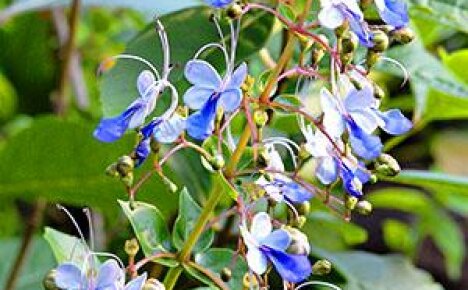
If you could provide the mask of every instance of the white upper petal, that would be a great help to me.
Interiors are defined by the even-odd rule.
[[[322,26],[330,29],[334,29],[338,27],[343,24],[344,20],[344,17],[340,10],[333,6],[324,6],[320,11],[318,15],[318,19],[320,23]]]
[[[260,212],[255,215],[252,221],[250,232],[253,237],[254,237],[256,241],[260,241],[269,235],[272,231],[272,225],[270,217],[267,213],[263,212]]]
[[[379,123],[379,119],[372,110],[373,109],[365,108],[367,109],[357,110],[350,113],[351,116],[358,126],[368,134],[370,134],[378,127]]]
[[[221,79],[219,75],[212,65],[205,61],[196,59],[197,60],[192,60],[187,63],[185,67],[185,76],[187,80],[191,83],[200,87],[210,88],[216,90],[220,88],[221,84]]]

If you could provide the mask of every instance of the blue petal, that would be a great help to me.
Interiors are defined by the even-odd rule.
[[[231,89],[225,91],[221,93],[220,98],[220,104],[226,112],[232,112],[236,110],[240,105],[242,100],[242,91],[239,89]]]
[[[291,242],[291,238],[289,234],[285,230],[281,229],[279,229],[272,232],[266,237],[261,241],[262,244],[270,248],[277,249],[275,250],[281,251],[285,251],[289,246]]]
[[[155,129],[156,128],[161,125],[163,119],[157,118],[153,120],[144,127],[141,130],[141,132],[144,137],[145,138],[149,138],[153,133]]]
[[[262,247],[261,249],[267,256],[273,264],[275,268],[283,279],[287,281],[297,283],[302,281],[306,279],[311,273],[311,266],[307,256],[305,255],[296,255],[290,254],[267,247]]]
[[[134,151],[135,157],[135,167],[139,167],[147,158],[151,152],[151,148],[150,144],[151,140],[150,138],[143,138],[139,143],[137,146]]]
[[[354,121],[348,120],[347,124],[348,126],[351,146],[354,152],[359,156],[365,159],[369,160],[377,158],[380,154],[383,146],[381,142],[379,137],[375,136],[365,133],[362,129],[358,127]]]
[[[362,185],[360,181],[350,169],[343,164],[342,163],[341,172],[341,177],[343,181],[343,186],[346,191],[353,196],[358,197],[358,198],[362,196]]]
[[[191,83],[199,87],[207,88],[216,90],[220,88],[221,84],[221,79],[219,75],[212,65],[205,61],[196,59],[197,60],[192,60],[187,63],[184,71],[186,79]]]
[[[282,187],[282,192],[285,198],[289,201],[296,204],[305,202],[306,201],[310,200],[313,196],[310,192],[300,185],[294,182],[286,182]]]
[[[147,276],[146,272],[132,280],[125,286],[124,290],[141,290],[144,285],[146,281]]]
[[[354,172],[355,176],[359,179],[362,184],[363,184],[367,183],[370,179],[370,174],[366,171],[363,169],[366,168],[364,163],[363,162],[359,162],[359,166]]]
[[[151,71],[147,70],[143,70],[139,75],[137,81],[137,88],[139,92],[140,96],[144,97],[151,94],[150,93],[150,92],[154,92],[154,90],[150,88],[153,86],[153,89],[156,81],[154,75]]]
[[[116,260],[110,259],[102,264],[99,269],[98,276],[96,282],[96,289],[109,289],[116,288],[115,285],[118,285],[118,282],[125,278],[123,277],[124,271],[120,268]]]
[[[161,123],[154,131],[154,137],[158,142],[163,143],[171,143],[175,141],[186,128],[186,119],[183,118],[176,114],[168,120]]]
[[[58,287],[64,289],[70,290],[87,289],[87,282],[85,277],[81,271],[81,269],[75,265],[70,263],[65,263],[58,266],[56,272],[55,281]]]
[[[211,6],[217,8],[223,8],[229,5],[233,0],[205,0],[206,3]]]
[[[409,131],[412,127],[412,122],[403,115],[399,109],[394,109],[384,112],[376,111],[379,117],[383,120],[384,124],[381,126],[383,130],[390,134],[395,135],[400,135],[405,133]]]
[[[201,109],[215,91],[215,90],[211,88],[207,88],[196,86],[192,86],[192,87],[188,89],[185,93],[183,97],[184,102],[190,109],[197,110]]]
[[[131,106],[120,115],[116,117],[112,118],[108,118],[102,119],[98,126],[95,130],[93,135],[97,139],[103,142],[112,142],[122,137],[128,127],[132,117],[134,114],[143,108],[141,104],[139,103]]]
[[[320,181],[322,183],[327,185],[333,182],[337,179],[338,171],[338,165],[336,161],[333,157],[323,157],[318,159],[318,161],[315,174]]]
[[[378,10],[380,16],[383,21],[388,24],[396,28],[400,28],[408,26],[409,20],[406,2],[399,0],[384,0],[385,4],[385,8],[382,10]]]
[[[236,70],[233,72],[231,76],[228,84],[226,88],[229,89],[239,89],[243,83],[247,75],[247,67],[246,63],[242,63],[242,64],[238,66]]]
[[[214,129],[214,121],[216,114],[217,106],[219,99],[219,95],[213,95],[205,104],[202,109],[194,113],[187,118],[187,131],[190,136],[195,139],[199,140],[203,140],[210,136]]]
[[[373,45],[372,38],[373,38],[369,28],[368,29],[367,23],[362,20],[362,17],[356,14],[349,9],[347,8],[342,8],[342,11],[349,23],[350,27],[351,30],[357,35],[359,39],[361,44],[367,47],[372,47]]]

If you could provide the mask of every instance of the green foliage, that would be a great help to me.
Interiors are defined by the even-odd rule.
[[[181,192],[179,196],[179,214],[174,225],[173,234],[173,242],[175,246],[178,250],[181,250],[185,242],[192,231],[197,220],[201,212],[201,208],[193,199],[185,187]],[[193,252],[202,252],[208,249],[212,243],[214,238],[214,232],[210,229],[202,234],[194,247]]]
[[[70,262],[80,266],[85,264],[85,260],[88,258],[89,250],[87,245],[83,241],[78,238],[58,231],[48,227],[46,227],[43,235],[44,239],[48,242],[49,246],[53,253],[57,263]]]
[[[461,31],[468,33],[468,29],[466,25],[468,18],[468,6],[465,1],[461,0],[408,0],[411,16],[422,19],[435,21],[440,24],[446,25]]]

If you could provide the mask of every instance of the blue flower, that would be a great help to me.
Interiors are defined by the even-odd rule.
[[[187,118],[187,131],[190,136],[198,140],[204,140],[211,134],[214,128],[214,121],[218,107],[222,107],[225,112],[233,112],[239,107],[242,99],[242,92],[240,88],[247,74],[247,66],[243,62],[233,73],[229,73],[222,79],[213,67],[205,61],[201,60],[190,60],[185,67],[185,77],[193,86],[187,90],[184,96],[184,101],[187,106],[194,110],[199,110]]]
[[[347,165],[343,162],[340,162],[340,175],[342,179],[343,184],[343,188],[351,195],[358,198],[362,196],[362,189],[363,185],[369,181],[369,174],[360,169],[359,166],[364,166],[363,164],[355,165],[353,169],[352,166]]]
[[[299,204],[308,201],[313,197],[312,193],[305,188],[284,175],[279,174],[275,174],[273,181],[268,181],[263,177],[259,178],[256,182],[256,184],[262,187],[268,195],[271,198],[277,202],[281,202],[285,201],[292,204]]]
[[[233,2],[233,0],[204,0],[207,4],[213,7],[218,8],[224,8]]]
[[[282,229],[273,230],[271,220],[267,213],[261,212],[254,216],[249,232],[245,222],[240,227],[242,237],[248,249],[246,258],[249,268],[254,272],[259,275],[263,274],[266,270],[268,265],[268,261],[270,261],[283,279],[287,281],[296,283],[306,279],[311,274],[311,266],[309,261],[307,255],[302,255],[290,254],[286,252],[291,243],[292,239],[288,232]]]
[[[380,16],[383,21],[388,24],[398,29],[404,27],[408,25],[409,21],[407,6],[405,2],[401,0],[375,0],[375,3]]]
[[[145,69],[138,77],[137,82],[137,87],[140,96],[133,102],[128,107],[121,115],[111,118],[103,118],[94,132],[94,137],[103,142],[112,142],[122,137],[126,130],[135,128],[142,125],[144,122],[146,117],[153,111],[156,104],[157,97],[161,89],[161,84],[156,81],[153,73]]]
[[[321,93],[321,102],[324,115],[323,121],[325,128],[330,135],[337,137],[341,135],[346,128],[349,133],[349,137],[352,149],[359,156],[365,159],[371,160],[379,156],[383,147],[379,137],[371,135],[376,128],[380,127],[386,132],[393,135],[400,135],[405,133],[412,128],[412,124],[399,110],[395,109],[384,112],[378,111],[378,102],[373,96],[373,89],[369,86],[365,86],[360,90],[353,88],[349,89],[346,96],[342,101],[335,97],[327,90],[323,89]]]
[[[146,273],[142,274],[125,285],[125,274],[124,269],[120,268],[116,260],[110,259],[102,264],[97,271],[89,271],[85,273],[76,265],[72,263],[63,263],[57,267],[55,282],[59,288],[67,290],[107,290],[111,289],[116,290],[141,290],[146,280]]]
[[[177,140],[180,135],[185,129],[186,124],[186,120],[179,115],[175,114],[167,120],[165,120],[162,118],[157,118],[153,120],[144,127],[142,128],[141,132],[143,137],[137,146],[134,151],[136,160],[134,165],[137,167],[141,165],[148,157],[151,151],[150,144],[152,136],[157,142],[165,144],[172,143]]]
[[[319,22],[323,26],[330,29],[335,29],[340,26],[346,21],[348,21],[350,28],[358,37],[362,45],[369,47],[373,47],[372,35],[364,19],[363,14],[359,7],[358,3],[354,0],[321,0],[321,9],[318,15]]]

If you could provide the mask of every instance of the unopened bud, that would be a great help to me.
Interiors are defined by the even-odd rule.
[[[373,208],[371,203],[365,200],[362,200],[358,202],[356,206],[356,211],[361,214],[364,215],[369,215],[372,211]]]
[[[320,275],[320,276],[329,274],[330,273],[332,269],[332,265],[330,261],[324,259],[316,261],[312,267],[312,274],[315,275]]]
[[[120,175],[123,177],[127,175],[132,172],[133,172],[134,166],[134,160],[129,156],[125,155],[121,157],[120,157],[118,161],[117,160],[116,168]]]
[[[258,282],[255,276],[256,275],[251,275],[248,273],[246,273],[243,278],[243,288],[246,289],[250,289],[255,288],[258,286]]]
[[[306,216],[300,215],[298,217],[294,219],[292,225],[298,228],[302,228],[306,222],[307,220]]]
[[[214,154],[216,155],[212,157],[210,161],[210,165],[212,166],[214,170],[218,170],[222,169],[225,165],[225,161],[223,156],[221,155],[223,154]]]
[[[46,290],[60,290],[60,289],[56,284],[55,279],[56,275],[56,271],[57,270],[53,269],[49,271],[48,271],[43,280],[43,285]]]
[[[134,256],[138,253],[139,249],[139,245],[138,241],[134,238],[133,239],[127,240],[125,243],[124,249],[128,256]]]
[[[405,44],[409,43],[415,38],[415,34],[413,30],[410,28],[406,27],[396,30],[392,31],[390,35],[391,35],[392,42],[393,41],[403,44]]]
[[[147,280],[142,289],[143,290],[164,290],[166,289],[164,285],[158,280],[153,278],[151,278]]]
[[[369,180],[370,183],[373,184],[377,183],[378,179],[378,178],[375,174],[371,174]]]
[[[347,54],[345,53],[350,53],[354,52],[357,48],[359,43],[359,40],[356,34],[350,31],[347,31],[343,36],[341,39],[341,52]]]
[[[299,255],[308,255],[310,252],[310,245],[307,236],[303,233],[297,229],[289,227],[285,228],[285,229],[289,234],[291,238],[291,242],[287,250],[289,253]]]
[[[366,58],[366,65],[369,69],[375,65],[378,61],[380,58],[381,54],[372,50],[368,50],[368,52]]]
[[[262,128],[267,124],[268,120],[268,113],[263,110],[255,110],[253,115],[253,119],[255,123],[258,128]]]
[[[106,170],[105,171],[108,176],[115,177],[119,177],[120,175],[118,171],[117,170],[117,165],[118,164],[114,163],[110,165],[106,168]]]
[[[374,30],[373,33],[373,42],[374,44],[371,49],[372,50],[375,52],[383,52],[387,49],[389,45],[389,41],[388,37],[386,33],[380,30]]]
[[[134,177],[133,172],[131,172],[126,175],[127,176],[121,177],[121,181],[128,187],[131,187],[133,184]]]
[[[375,168],[376,172],[382,175],[387,176],[394,176],[398,175],[401,170],[401,169],[397,161],[391,155],[384,153],[379,156],[380,157],[376,160],[376,164]]]
[[[227,9],[226,13],[229,18],[233,19],[237,19],[241,16],[243,11],[242,7],[238,4],[234,4],[230,6]]]
[[[353,210],[358,202],[358,199],[355,197],[350,195],[346,195],[345,200],[345,207],[350,210]]]
[[[303,215],[307,215],[310,211],[310,202],[308,201],[306,201],[300,204],[296,207],[299,214]]]
[[[228,282],[232,277],[232,273],[230,269],[226,267],[224,267],[221,272],[221,278],[224,282]]]

